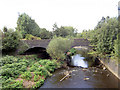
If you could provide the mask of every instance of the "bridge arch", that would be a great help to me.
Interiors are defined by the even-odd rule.
[[[34,54],[38,55],[39,58],[44,59],[50,59],[50,57],[48,53],[46,52],[46,48],[42,47],[33,47],[31,48],[30,48],[23,52],[21,55],[30,55]]]

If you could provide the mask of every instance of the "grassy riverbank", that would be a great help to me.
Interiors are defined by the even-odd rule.
[[[1,64],[2,66],[0,72],[1,74],[0,78],[1,77],[2,88],[4,89],[9,88],[37,88],[41,86],[44,82],[47,77],[52,75],[52,72],[56,71],[54,70],[60,68],[62,64],[63,63],[56,60],[52,60],[46,59],[43,60],[36,57],[38,56],[34,55],[17,56],[16,57],[12,56],[8,56],[8,55],[2,58],[1,59]]]

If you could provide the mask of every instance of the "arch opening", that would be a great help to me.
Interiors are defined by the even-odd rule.
[[[37,58],[46,59],[51,59],[49,55],[46,51],[46,48],[40,47],[33,47],[35,48],[31,48],[27,50],[23,53],[20,55],[31,55],[35,54],[39,57]]]

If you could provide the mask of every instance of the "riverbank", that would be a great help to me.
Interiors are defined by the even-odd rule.
[[[119,73],[120,65],[118,64],[119,63],[115,61],[117,60],[106,59],[102,58],[98,58],[100,62],[104,65],[105,65],[106,68],[112,73],[119,79],[120,79],[120,71]]]
[[[58,60],[43,59],[45,60],[37,58],[37,56],[35,55],[27,55],[23,56],[19,55],[15,57],[13,56],[8,56],[8,55],[4,57],[0,60],[3,61],[0,63],[3,63],[0,71],[1,72],[1,76],[2,80],[1,79],[2,85],[1,89],[2,88],[37,88],[41,86],[44,82],[47,77],[51,76],[53,72],[57,69],[62,67],[63,62],[57,61]]]
[[[120,79],[120,72],[119,71],[120,67],[120,63],[118,58],[117,57],[115,58],[110,57],[110,55],[105,55],[107,56],[99,54],[98,53],[94,51],[90,51],[89,54],[90,54],[94,57],[98,59],[100,62],[101,63],[114,75],[119,79]]]

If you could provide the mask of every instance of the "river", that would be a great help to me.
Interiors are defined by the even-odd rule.
[[[52,76],[47,78],[45,81],[45,82],[38,90],[41,88],[118,88],[118,79],[110,72],[109,71],[109,70],[98,67],[98,65],[95,65],[95,60],[91,56],[87,54],[87,50],[77,50],[77,53],[75,55],[70,58],[72,58],[71,65],[73,65],[69,67],[69,70],[67,69],[59,69],[54,72]],[[59,81],[65,76],[64,74],[66,71],[71,71],[70,77],[63,79],[65,80]]]

